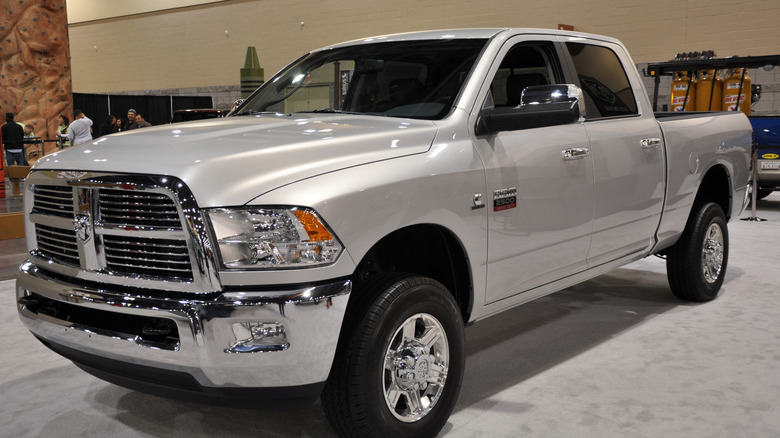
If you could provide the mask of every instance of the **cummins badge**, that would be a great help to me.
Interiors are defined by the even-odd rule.
[[[495,190],[493,194],[494,212],[501,211],[508,209],[515,208],[517,204],[516,197],[516,187],[511,188]]]

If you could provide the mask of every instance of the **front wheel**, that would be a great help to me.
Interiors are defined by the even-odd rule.
[[[719,205],[712,203],[705,203],[694,210],[679,241],[668,251],[666,264],[668,278],[673,294],[682,300],[701,302],[710,301],[716,297],[723,283],[728,259],[728,232],[725,215]]]
[[[443,285],[429,278],[402,274],[380,275],[353,291],[354,298],[363,302],[350,310],[335,362],[321,398],[326,417],[336,432],[342,437],[431,437],[436,435],[445,424],[456,402],[462,380],[465,357],[464,325],[452,296]]]

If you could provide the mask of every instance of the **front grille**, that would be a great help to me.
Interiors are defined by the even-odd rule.
[[[151,228],[176,229],[181,229],[181,223],[177,208],[172,199],[164,194],[139,192],[109,189],[100,189],[99,194],[100,218],[102,224],[120,226],[139,226]]]
[[[186,244],[183,240],[142,238],[107,235],[103,237],[107,268],[113,272],[122,274],[166,278],[175,278],[186,281],[192,280],[192,270],[188,250]]]
[[[68,185],[32,185],[33,202],[31,219],[35,222],[37,255],[54,263],[100,274],[111,274],[106,278],[119,280],[123,277],[169,282],[190,283],[194,280],[191,257],[178,206],[172,194],[157,187],[150,190],[140,185],[123,185],[123,190],[72,183]]]
[[[72,219],[74,215],[73,198],[73,189],[68,186],[37,186],[33,188],[34,198],[34,204],[32,212],[41,214],[68,218]]]
[[[53,261],[67,265],[79,267],[80,263],[77,238],[74,229],[64,229],[52,227],[40,224],[36,224],[36,233],[38,244],[38,249],[41,254]]]

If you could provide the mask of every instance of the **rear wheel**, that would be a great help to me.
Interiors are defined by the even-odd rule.
[[[321,398],[326,417],[336,432],[342,437],[427,437],[436,435],[445,424],[456,402],[462,379],[465,357],[464,326],[458,308],[451,295],[443,285],[429,278],[402,274],[379,275],[354,291],[354,299],[363,300],[358,306],[351,308],[335,362]]]
[[[719,205],[712,203],[707,203],[698,207],[692,214],[680,239],[669,251],[667,255],[667,275],[673,294],[683,300],[703,302],[715,299],[722,285],[726,270],[728,258],[728,232],[725,215]]]

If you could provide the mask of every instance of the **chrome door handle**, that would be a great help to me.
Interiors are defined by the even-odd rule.
[[[657,148],[661,143],[661,139],[659,138],[645,138],[647,139],[642,139],[640,142],[642,148],[644,149]]]
[[[566,161],[583,159],[589,155],[589,149],[585,148],[569,148],[571,149],[566,149],[562,151],[562,159]]]

